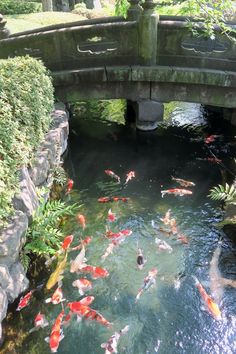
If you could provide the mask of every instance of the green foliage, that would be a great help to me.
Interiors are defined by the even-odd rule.
[[[115,15],[118,16],[122,16],[126,17],[127,11],[129,7],[129,4],[127,0],[116,0],[115,7]]]
[[[33,221],[27,231],[27,242],[24,248],[24,253],[33,253],[39,256],[44,256],[53,255],[60,248],[60,244],[64,236],[60,226],[63,218],[70,216],[74,216],[78,210],[80,206],[77,204],[66,205],[64,201],[57,200],[47,202],[43,201],[33,217]]]
[[[0,3],[0,13],[4,15],[19,14],[26,14],[36,12],[40,10],[40,6],[37,3],[24,0],[1,0]]]
[[[53,172],[53,181],[56,185],[63,186],[65,185],[68,179],[67,175],[63,167],[61,166],[59,166],[55,168]]]
[[[45,134],[49,129],[51,118],[50,114],[53,108],[53,87],[47,71],[40,61],[27,57],[19,57],[14,59],[4,60],[0,60],[0,164],[0,227],[2,227],[5,220],[11,212],[12,208],[11,201],[14,195],[18,190],[18,171],[21,166],[29,164],[34,153]]]
[[[230,185],[226,183],[225,186],[219,184],[219,185],[211,189],[210,192],[209,197],[213,200],[218,200],[223,201],[227,203],[231,204],[236,202],[236,190],[234,186],[232,184],[230,187]]]

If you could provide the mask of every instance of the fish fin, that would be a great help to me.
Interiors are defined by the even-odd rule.
[[[77,315],[77,321],[79,324],[82,320],[82,317]]]
[[[234,280],[226,278],[221,278],[220,280],[223,286],[230,286],[236,288],[236,280]]]
[[[192,277],[195,281],[195,285],[199,284],[200,283],[197,277],[193,275],[192,276]]]
[[[63,340],[64,339],[64,335],[63,330],[60,335],[59,341]]]
[[[80,295],[83,296],[85,294],[83,290],[81,289],[78,290]]]
[[[50,303],[51,302],[51,298],[47,298],[46,300],[45,298],[45,303]]]
[[[49,343],[50,339],[49,337],[46,337],[44,338],[45,342]]]
[[[59,276],[58,278],[58,282],[56,283],[58,283],[58,287],[60,287],[61,289],[62,285],[63,285],[62,280],[64,277],[63,276]]]
[[[106,342],[101,344],[101,348],[106,348],[107,347],[107,343]]]
[[[49,322],[47,321],[45,321],[42,327],[43,328],[48,326],[49,324]]]
[[[39,329],[36,327],[34,327],[30,329],[28,333],[29,333],[29,334],[34,332]]]

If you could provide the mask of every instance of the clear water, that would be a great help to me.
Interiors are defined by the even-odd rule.
[[[118,352],[128,354],[177,354],[184,353],[191,354],[236,353],[236,289],[230,288],[225,289],[221,308],[223,315],[223,321],[215,321],[204,308],[191,276],[196,275],[208,291],[209,271],[209,263],[219,240],[223,238],[222,253],[220,257],[220,269],[224,276],[236,279],[235,247],[215,225],[222,219],[222,212],[218,204],[214,203],[207,197],[210,188],[222,182],[222,175],[226,175],[224,167],[199,159],[210,155],[202,142],[195,142],[196,134],[193,128],[183,129],[179,126],[183,118],[185,125],[191,125],[191,112],[194,112],[194,123],[198,132],[205,123],[204,118],[198,109],[200,120],[196,119],[196,107],[189,105],[173,111],[172,124],[169,128],[161,128],[153,134],[136,134],[132,128],[113,123],[87,120],[80,121],[74,125],[71,135],[69,150],[65,164],[68,174],[76,182],[68,202],[84,203],[80,211],[86,216],[87,226],[84,232],[74,220],[67,225],[68,233],[73,233],[75,240],[88,235],[94,237],[85,254],[89,264],[105,267],[110,273],[109,278],[93,280],[93,290],[88,293],[94,295],[95,300],[91,307],[102,313],[106,319],[113,323],[113,327],[108,329],[97,323],[84,320],[79,324],[74,318],[69,327],[64,329],[65,338],[61,341],[58,353],[98,354],[106,352],[99,346],[104,342],[116,331],[128,324],[130,328],[129,332],[121,338],[118,347]],[[36,293],[29,306],[19,313],[13,312],[9,315],[5,330],[7,343],[0,353],[32,353],[39,354],[50,353],[50,348],[43,338],[49,335],[50,327],[31,334],[27,333],[33,325],[33,319],[38,311],[45,313],[51,324],[62,309],[60,305],[44,304],[44,300],[53,292],[40,291]],[[130,229],[134,232],[104,261],[100,259],[110,242],[105,237],[105,227],[109,224],[106,219],[109,207],[118,216],[118,220],[110,226],[113,232],[123,229]],[[189,245],[182,245],[173,237],[168,238],[153,227],[153,223],[157,226],[164,226],[160,220],[169,208],[181,232],[189,238]],[[196,182],[192,196],[177,197],[168,195],[161,199],[161,190],[179,186],[171,180],[171,175]],[[158,267],[156,286],[143,293],[139,302],[135,304],[135,298],[144,278],[152,267]],[[71,274],[67,267],[63,283],[64,295],[68,301],[75,301],[80,299],[78,292],[71,284],[78,276]],[[104,169],[112,169],[124,181],[126,173],[133,169],[136,173],[136,178],[130,181],[126,186],[117,184],[104,173]],[[98,204],[97,198],[108,195],[130,197],[129,203]],[[229,140],[226,136],[215,149],[220,154],[224,164],[229,165]],[[169,242],[173,249],[171,254],[156,249],[155,236]],[[136,267],[137,245],[142,249],[147,262],[141,271]],[[180,289],[175,288],[175,281],[180,276]],[[76,252],[69,256],[75,258]]]

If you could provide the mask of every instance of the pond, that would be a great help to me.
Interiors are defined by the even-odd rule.
[[[226,287],[220,305],[222,319],[218,321],[207,311],[192,276],[196,276],[209,294],[209,265],[218,243],[222,239],[219,267],[224,277],[236,279],[235,247],[217,226],[217,222],[222,220],[223,213],[219,205],[208,197],[209,190],[225,179],[229,181],[232,176],[232,132],[228,126],[216,125],[207,128],[205,116],[197,105],[182,104],[172,109],[170,119],[153,133],[136,133],[132,126],[101,120],[85,119],[73,121],[65,167],[70,178],[74,179],[74,186],[69,196],[64,196],[68,203],[77,202],[82,205],[80,212],[87,219],[84,231],[74,219],[66,226],[68,234],[74,234],[73,245],[77,245],[80,239],[90,235],[93,239],[86,249],[87,264],[106,268],[110,276],[93,280],[90,275],[85,276],[93,282],[93,288],[85,294],[96,297],[90,307],[99,311],[113,326],[108,328],[95,321],[83,319],[79,323],[73,317],[68,326],[63,328],[64,338],[60,343],[58,353],[98,354],[106,352],[100,346],[116,332],[128,325],[130,330],[119,339],[118,352],[128,354],[232,353],[236,353],[236,288]],[[45,304],[44,300],[54,292],[49,290],[36,291],[29,305],[20,312],[11,309],[5,324],[5,344],[0,353],[29,353],[40,354],[50,353],[50,349],[44,338],[48,336],[56,317],[61,312],[61,305]],[[69,262],[64,274],[62,289],[66,301],[79,301],[81,297],[72,282],[85,274],[69,273]],[[132,234],[124,238],[107,258],[101,258],[111,241],[105,237],[107,228],[116,233],[122,230],[132,230]],[[165,194],[162,199],[161,191],[171,188],[182,188],[172,177],[193,181],[192,195],[177,196]],[[176,236],[159,230],[170,228],[161,221],[170,208],[170,216],[176,220],[178,232],[186,236],[188,243],[182,243]],[[137,294],[150,270],[155,267],[158,271],[155,284],[141,294],[139,301],[135,301]],[[30,333],[35,315],[40,311],[45,314],[50,323],[49,327]],[[127,202],[98,203],[98,197],[117,196],[128,198]],[[146,262],[140,271],[137,266],[137,251],[141,247]],[[155,238],[166,241],[172,248],[172,253],[159,249]],[[217,137],[210,145],[204,144],[203,135],[221,135],[223,131],[224,136]],[[121,184],[103,172],[109,168],[121,177]],[[113,223],[106,219],[110,208],[117,218]],[[126,174],[135,170],[135,177],[125,184]],[[213,157],[212,153],[223,162],[217,163],[206,158]],[[69,252],[69,260],[74,259],[79,251]],[[39,283],[46,282],[45,273]]]

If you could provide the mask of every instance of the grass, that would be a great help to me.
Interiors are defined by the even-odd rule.
[[[7,27],[12,34],[18,32],[25,31],[50,25],[54,24],[72,22],[86,19],[86,17],[76,14],[65,12],[42,12],[38,13],[25,14],[15,15],[9,15],[4,17],[7,21]]]

